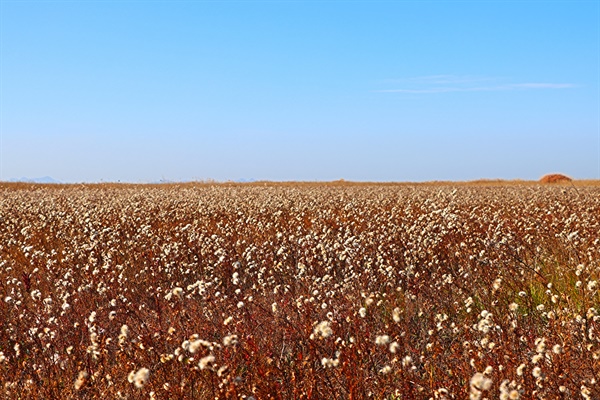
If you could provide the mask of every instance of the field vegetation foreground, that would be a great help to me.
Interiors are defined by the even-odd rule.
[[[600,186],[592,184],[544,185],[529,183],[483,182],[479,184],[376,185],[339,183],[317,184],[57,185],[0,185],[0,394],[1,399],[367,399],[551,399],[600,398],[600,309],[598,299],[600,264]]]

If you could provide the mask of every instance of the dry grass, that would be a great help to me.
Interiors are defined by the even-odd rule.
[[[598,335],[598,281],[600,269],[600,189],[596,182],[546,186],[535,182],[483,182],[469,183],[391,184],[326,183],[177,184],[163,185],[55,185],[3,184],[0,190],[0,397],[10,399],[55,398],[204,399],[292,399],[327,398],[358,399],[599,398],[600,342]]]

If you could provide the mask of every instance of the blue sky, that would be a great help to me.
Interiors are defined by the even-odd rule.
[[[1,79],[1,179],[49,175],[64,182],[188,180],[192,179],[345,180],[378,181],[472,180],[481,178],[536,179],[548,172],[562,172],[577,178],[600,179],[600,1],[4,1],[0,11]]]

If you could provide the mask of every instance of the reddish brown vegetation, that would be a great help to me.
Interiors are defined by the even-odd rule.
[[[429,185],[265,184],[250,185],[80,186],[0,185],[0,399],[397,399],[600,398],[600,322],[599,305],[600,239],[600,187],[579,185],[576,196],[567,195],[561,187],[532,184]]]
[[[560,183],[571,182],[572,180],[571,178],[562,174],[549,174],[544,176],[540,179],[541,184],[542,183]]]

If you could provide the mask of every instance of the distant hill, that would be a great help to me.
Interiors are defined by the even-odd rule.
[[[50,184],[61,183],[61,182],[49,176],[45,176],[43,177],[33,178],[29,178],[25,177],[9,179],[8,182],[16,182],[35,183],[39,183]]]

